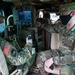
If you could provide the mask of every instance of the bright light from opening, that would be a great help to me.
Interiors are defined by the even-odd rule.
[[[43,12],[41,11],[39,11],[39,18],[43,18]]]
[[[53,25],[59,18],[59,15],[56,15],[56,13],[50,13],[50,19]]]

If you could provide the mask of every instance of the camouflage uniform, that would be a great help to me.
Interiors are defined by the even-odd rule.
[[[12,65],[16,66],[25,64],[29,66],[30,67],[32,65],[35,58],[35,50],[36,49],[32,48],[32,44],[30,44],[30,43],[25,45],[24,48],[21,49],[20,52],[18,52],[15,46],[11,43],[11,44],[5,40],[1,38],[0,37],[0,42],[1,50],[2,48],[4,55],[5,53],[6,61]]]
[[[67,26],[59,23],[58,23],[53,26],[51,26],[50,32],[53,33],[59,33],[60,37],[60,44],[59,49],[55,50],[57,51],[55,53],[53,49],[53,51],[51,50],[47,52],[51,54],[51,56],[49,56],[54,58],[54,62],[57,61],[57,64],[55,63],[57,65],[62,65],[63,66],[60,72],[61,75],[74,75],[73,69],[74,71],[75,69],[75,46],[74,48],[75,44],[75,24],[71,27],[73,28],[67,29]],[[60,13],[65,12],[71,10],[75,10],[75,3],[69,3],[71,4],[66,4],[61,6],[60,9],[61,7]],[[46,52],[43,52],[43,54],[44,56]],[[48,54],[46,57],[46,61],[47,59]],[[41,61],[43,61],[42,59]],[[42,54],[41,55],[42,57]]]

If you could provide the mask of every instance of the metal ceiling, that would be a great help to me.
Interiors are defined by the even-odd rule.
[[[30,4],[28,5],[33,5],[37,8],[35,9],[47,8],[49,10],[50,8],[51,11],[55,11],[53,10],[57,11],[59,7],[59,5],[66,3],[73,2],[75,0],[0,0],[0,7],[4,8],[6,8],[4,9],[9,8],[9,6],[15,5],[16,6]]]

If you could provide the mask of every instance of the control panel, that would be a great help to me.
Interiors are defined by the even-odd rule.
[[[23,6],[13,7],[13,14],[14,24],[17,25],[17,24],[20,25],[18,24],[29,26],[33,26],[34,24],[34,14],[35,12],[34,9],[35,11],[34,7],[29,5],[30,6]]]

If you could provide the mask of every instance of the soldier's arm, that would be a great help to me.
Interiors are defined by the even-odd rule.
[[[69,64],[75,61],[75,57],[74,53],[70,54],[67,54],[62,56],[58,56],[54,57],[54,63],[58,65],[64,65]]]
[[[32,61],[34,59],[35,56],[35,52],[31,46],[31,44],[26,45],[25,47],[21,49],[21,51],[19,53],[15,47],[16,47],[11,44],[10,43],[3,39],[2,38],[0,38],[0,44],[4,54],[5,54],[5,56],[8,63],[10,63],[11,65],[14,65],[17,66],[17,65],[21,65],[24,64],[28,62],[29,65],[30,65],[30,63],[29,60],[31,60]],[[30,50],[29,50],[30,49]],[[32,58],[33,58],[33,59]],[[32,60],[31,59],[32,59]]]

